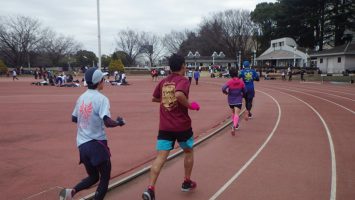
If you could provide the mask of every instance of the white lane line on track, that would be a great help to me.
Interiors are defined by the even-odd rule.
[[[295,92],[301,93],[315,97],[331,103],[336,105],[352,113],[353,114],[355,114],[355,111],[352,110],[344,106],[334,102],[327,99],[321,98],[323,97],[319,97],[315,95],[314,95],[299,91],[290,89],[282,88],[277,88],[277,90],[281,89]],[[272,90],[276,90],[275,88],[271,88]],[[268,88],[271,86],[267,87],[263,86],[266,88]]]
[[[318,93],[320,93],[336,97],[345,99],[355,102],[355,100],[350,98],[337,95],[333,94],[331,94],[324,92],[314,90],[302,88],[296,88],[302,90],[310,91]]]
[[[306,102],[290,94],[284,93],[286,92],[282,92],[280,93],[286,94],[300,101],[305,104],[315,112],[318,116],[323,124],[324,127],[327,133],[329,143],[330,147],[331,155],[331,168],[332,172],[331,181],[331,187],[330,200],[335,200],[336,198],[336,178],[337,180],[336,171],[336,162],[334,146],[332,138],[331,133],[324,119],[323,118],[316,109]]]
[[[64,188],[57,186],[53,186],[55,187],[52,187],[43,191],[40,192],[32,195],[24,199],[25,200],[29,200],[36,197],[40,196],[40,195],[50,191],[59,188],[57,189],[62,189]]]
[[[281,116],[281,109],[280,105],[276,99],[270,95],[266,93],[259,90],[256,90],[268,96],[277,104],[278,110],[278,117],[275,125],[273,129],[266,140],[253,156],[248,160],[240,170],[217,191],[210,199],[210,200],[214,200],[220,196],[239,176],[243,173],[246,169],[256,158],[265,147],[271,139],[273,136],[280,122]]]
[[[334,90],[322,88],[314,88],[317,89],[324,89],[321,91],[325,92],[323,91],[325,90],[329,92],[332,92],[344,94],[348,95],[355,96],[355,94],[354,93],[350,93],[341,91]],[[281,84],[271,84],[274,86],[281,86],[279,85],[284,86]],[[303,88],[301,87],[296,87],[299,88]]]

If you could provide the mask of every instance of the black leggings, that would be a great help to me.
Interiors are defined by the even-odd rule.
[[[74,187],[75,191],[78,192],[85,189],[89,188],[100,180],[95,195],[94,200],[103,200],[107,192],[110,178],[111,170],[111,164],[110,160],[109,160],[102,163],[96,167],[93,166],[89,163],[84,163],[87,173],[89,176],[88,177],[84,179]]]
[[[253,98],[250,98],[246,97],[245,99],[246,105],[246,109],[249,111],[251,111],[252,107]]]

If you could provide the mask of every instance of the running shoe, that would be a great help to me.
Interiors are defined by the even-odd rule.
[[[144,192],[143,191],[142,198],[144,200],[155,200],[155,195],[154,190],[153,190],[149,188]]]
[[[235,130],[239,130],[239,126],[240,127],[238,123],[237,126],[236,125]]]
[[[59,200],[71,200],[73,199],[72,192],[74,190],[70,189],[65,189],[65,188],[61,190],[59,194]]]
[[[251,112],[248,113],[248,117],[250,120],[253,116]]]
[[[232,124],[231,128],[232,126],[231,135],[234,136],[235,136],[235,128]]]
[[[196,188],[197,185],[196,182],[195,182],[191,180],[185,180],[182,184],[181,191],[186,192],[188,192]]]

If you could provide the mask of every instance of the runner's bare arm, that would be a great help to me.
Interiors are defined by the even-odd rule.
[[[189,102],[186,96],[183,92],[179,91],[176,91],[175,93],[175,97],[176,97],[179,103],[188,108],[189,108],[190,103]]]
[[[155,97],[153,97],[152,100],[152,102],[155,102],[160,103],[160,99],[159,99]]]
[[[123,118],[119,117],[118,116],[116,121],[111,119],[111,118],[105,115],[103,119],[104,121],[105,126],[108,128],[110,128],[118,126],[122,126],[125,124],[125,120],[124,122]]]

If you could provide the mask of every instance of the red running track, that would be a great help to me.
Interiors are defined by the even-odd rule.
[[[195,148],[195,165],[192,178],[197,181],[198,187],[194,192],[188,193],[179,192],[183,174],[183,159],[179,158],[170,162],[164,167],[156,187],[157,199],[313,199],[355,199],[355,171],[354,149],[355,115],[354,94],[355,90],[354,86],[343,86],[304,84],[297,82],[262,81],[256,85],[257,90],[257,96],[254,103],[253,113],[255,117],[247,123],[243,122],[236,137],[231,136],[228,128],[202,145]],[[121,187],[112,190],[105,199],[139,199],[141,194],[148,182],[148,176],[144,175]],[[201,84],[221,85],[225,80],[220,79],[204,79]]]
[[[354,138],[355,127],[354,123],[354,87],[347,85],[335,85],[302,84],[298,82],[262,81],[255,86],[258,90],[253,109],[254,119],[242,124],[237,136],[232,137],[227,129],[195,149],[196,160],[193,175],[198,184],[196,191],[189,193],[180,192],[183,170],[182,161],[180,157],[168,163],[164,168],[157,184],[157,199],[355,199],[355,193],[353,189],[355,185]],[[58,187],[74,184],[85,175],[83,168],[77,165],[77,151],[75,147],[75,127],[69,121],[73,103],[83,88],[51,88],[28,86],[26,81],[16,83],[0,80],[0,97],[2,110],[1,114],[1,148],[2,155],[0,174],[6,178],[0,181],[6,199],[22,199],[41,191],[48,190],[29,199],[56,199]],[[154,145],[157,126],[157,106],[149,102],[154,85],[147,77],[132,79],[133,83],[130,87],[106,88],[104,92],[111,100],[112,113],[127,116],[130,126],[109,131],[109,142],[113,155],[113,175],[125,172],[129,169],[144,163],[154,157]],[[225,97],[220,91],[220,87],[227,79],[214,79],[204,78],[199,86],[192,85],[190,98],[201,102],[203,110],[197,113],[191,113],[196,133],[203,135],[222,121],[229,115]],[[106,199],[139,199],[149,179],[144,175],[125,185],[109,192]],[[84,196],[95,189],[82,193],[77,197]],[[20,118],[20,126],[14,123]],[[142,128],[142,119],[150,119],[145,121]],[[334,151],[332,156],[330,140]],[[33,123],[27,124],[29,117]]]
[[[76,126],[71,121],[71,114],[76,100],[86,88],[62,88],[46,86],[34,86],[29,84],[35,79],[20,77],[20,81],[14,81],[10,78],[0,78],[0,115],[1,119],[0,124],[0,190],[3,199],[56,199],[61,187],[71,187],[87,175],[84,167],[78,164],[78,152],[76,146]],[[155,140],[157,133],[159,108],[158,104],[151,102],[153,90],[157,82],[152,82],[149,76],[127,77],[131,85],[123,87],[112,86],[108,85],[102,92],[109,97],[111,104],[111,113],[113,117],[120,115],[124,117],[127,122],[126,126],[107,130],[112,157],[112,178],[124,175],[150,161],[155,155]],[[219,86],[204,85],[192,85],[190,99],[199,101],[202,107],[199,112],[191,112],[195,136],[203,135],[228,117],[228,108],[225,103],[226,99],[220,92]],[[92,191],[85,191],[80,193],[78,197],[87,195]]]

